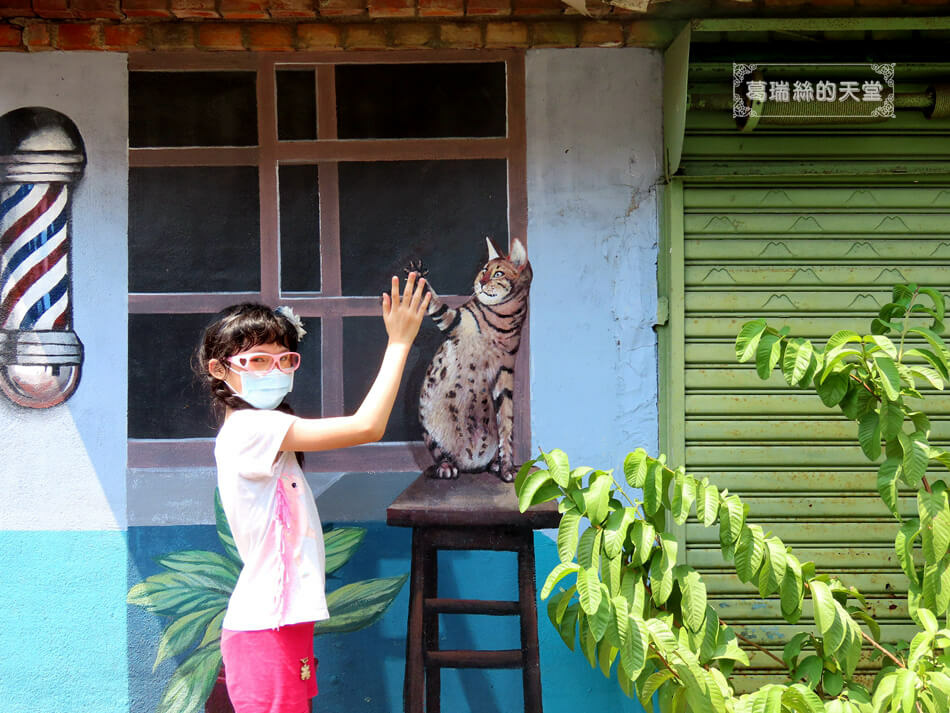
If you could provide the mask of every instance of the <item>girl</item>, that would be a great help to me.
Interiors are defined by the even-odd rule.
[[[310,698],[317,694],[313,648],[314,621],[329,618],[325,594],[325,565],[322,529],[311,490],[301,470],[302,452],[340,448],[379,440],[386,429],[408,353],[430,301],[430,294],[423,295],[425,281],[412,272],[400,297],[399,280],[393,276],[391,294],[382,294],[382,314],[389,339],[379,372],[360,408],[351,416],[317,419],[295,418],[283,399],[292,387],[293,373],[301,363],[296,348],[304,329],[292,312],[249,303],[231,307],[206,329],[197,354],[197,363],[224,421],[214,444],[220,497],[244,565],[224,617],[221,644],[229,696],[237,713],[306,713]]]

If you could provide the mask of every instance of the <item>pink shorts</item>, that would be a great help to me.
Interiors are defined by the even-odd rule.
[[[242,631],[222,630],[221,644],[228,694],[236,713],[310,713],[309,699],[317,694],[316,670],[317,662],[313,650],[314,622],[303,622],[270,630]]]

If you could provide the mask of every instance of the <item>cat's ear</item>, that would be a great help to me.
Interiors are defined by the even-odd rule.
[[[513,265],[522,269],[527,262],[527,256],[525,248],[523,244],[519,239],[515,239],[512,248],[509,260]]]
[[[486,241],[488,249],[488,259],[489,261],[500,258],[500,254],[494,245],[490,237],[486,237]]]

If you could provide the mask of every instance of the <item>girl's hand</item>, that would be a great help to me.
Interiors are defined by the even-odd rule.
[[[382,298],[383,319],[391,344],[411,345],[417,334],[431,298],[431,294],[422,295],[425,290],[425,278],[419,278],[417,283],[418,272],[411,272],[407,279],[404,294],[400,297],[398,277],[392,276],[391,294],[383,293]]]

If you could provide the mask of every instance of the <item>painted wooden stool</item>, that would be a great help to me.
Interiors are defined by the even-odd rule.
[[[548,502],[520,514],[513,484],[503,482],[491,473],[463,474],[456,480],[440,480],[421,475],[387,508],[387,524],[412,528],[412,551],[404,694],[404,713],[440,713],[441,668],[521,668],[523,672],[524,706],[526,713],[542,713],[537,624],[533,529],[557,528],[560,518],[555,501]],[[437,588],[439,550],[489,550],[517,552],[519,601],[504,601],[439,598]],[[438,614],[510,615],[520,617],[521,650],[439,650]]]

